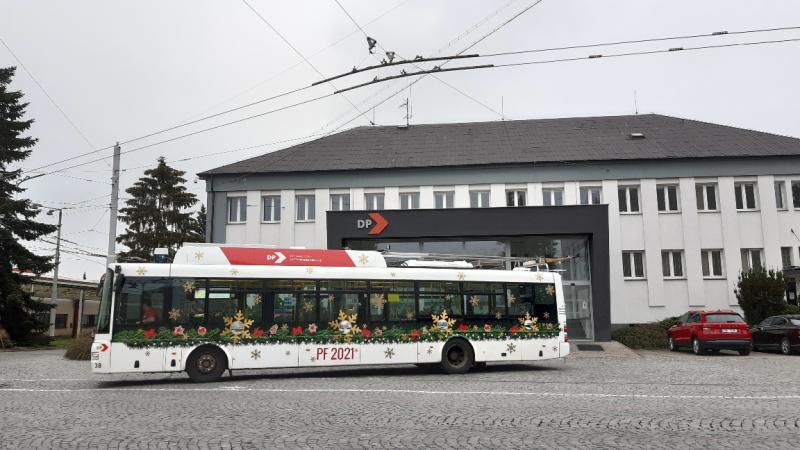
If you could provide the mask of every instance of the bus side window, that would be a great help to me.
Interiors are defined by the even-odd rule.
[[[535,301],[534,308],[534,315],[539,318],[539,321],[548,322],[557,322],[557,307],[555,294],[556,290],[554,284],[532,284]]]
[[[463,315],[463,304],[462,297],[459,292],[459,288],[458,283],[451,282],[431,281],[421,281],[418,283],[419,295],[419,303],[417,315],[426,320],[430,320],[431,314],[439,314],[445,309],[451,317],[455,317]]]
[[[155,279],[145,280],[128,278],[118,297],[114,323],[117,330],[137,328],[147,329],[156,328],[165,324],[164,302],[168,281],[164,279]]]
[[[527,284],[507,284],[507,290],[508,314],[513,317],[523,316],[527,313],[534,315],[534,300],[531,285]]]
[[[206,286],[205,279],[178,278],[172,279],[171,288],[171,302],[170,309],[166,318],[172,326],[181,325],[193,327],[205,324],[205,308]]]

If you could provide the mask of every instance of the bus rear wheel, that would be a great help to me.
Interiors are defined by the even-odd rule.
[[[194,350],[187,361],[186,371],[192,381],[199,383],[204,383],[217,381],[222,375],[227,368],[227,357],[219,348],[211,346],[205,346]]]
[[[444,372],[451,374],[463,374],[470,370],[474,363],[474,353],[472,347],[466,340],[460,339],[452,339],[446,343],[443,349],[441,366]]]

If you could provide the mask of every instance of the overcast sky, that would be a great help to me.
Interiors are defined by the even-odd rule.
[[[73,128],[26,71],[19,67],[12,88],[24,91],[38,146],[22,168],[30,169],[307,85],[321,77],[241,0],[196,0],[80,1],[0,0],[0,36],[81,132]],[[510,119],[633,114],[635,89],[639,110],[800,137],[800,106],[800,42],[779,44],[559,63],[441,74],[421,80],[410,89],[414,123],[483,121]],[[486,53],[669,36],[800,26],[800,4],[795,1],[672,0],[666,1],[545,0],[468,51]],[[368,124],[374,118],[378,125],[403,123],[404,110],[398,107],[410,93],[403,89],[414,77],[338,95],[187,138],[122,155],[122,190],[130,186],[161,155],[185,172],[189,189],[205,201],[204,182],[194,180],[197,172],[302,142],[302,137]],[[530,0],[369,1],[339,0],[353,17],[382,47],[404,57],[456,54],[534,2]],[[246,0],[326,77],[377,61],[367,53],[366,38],[333,0],[301,2]],[[104,254],[107,243],[110,158],[25,182],[28,197],[47,205],[81,204],[82,208],[64,211],[63,237],[82,245],[84,249]],[[800,30],[794,30],[522,55],[451,63],[447,66],[539,60],[739,42],[800,38]],[[331,85],[324,85],[122,147],[123,151],[333,92]],[[99,278],[103,261],[66,254],[61,269],[62,276]],[[110,149],[48,169],[56,169],[110,155]],[[10,52],[0,44],[0,66],[19,65]],[[372,79],[372,75],[335,81],[338,88]],[[210,156],[203,155],[292,139],[298,140]],[[35,243],[39,253],[52,253],[52,245]],[[372,108],[397,90],[401,93]]]

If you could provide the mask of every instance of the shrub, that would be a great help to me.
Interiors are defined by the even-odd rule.
[[[18,346],[31,347],[45,347],[49,346],[53,338],[45,334],[41,333],[38,333],[29,335],[24,338],[17,341]]]
[[[68,344],[65,356],[67,359],[76,360],[90,360],[92,343],[93,343],[93,339],[87,336],[74,339]]]
[[[796,305],[786,305],[782,313],[780,314],[789,315],[800,315],[800,306]]]
[[[788,306],[784,299],[786,284],[782,272],[778,271],[761,269],[759,270],[747,271],[740,273],[735,293],[746,320],[749,324],[754,325],[759,323],[769,316],[782,314]]]
[[[628,347],[634,349],[662,349],[667,348],[667,330],[673,325],[678,323],[678,317],[670,317],[658,322],[639,324],[635,324],[628,327],[615,330],[612,334],[612,339],[619,342]]]

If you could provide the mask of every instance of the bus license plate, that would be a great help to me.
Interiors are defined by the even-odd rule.
[[[722,329],[722,332],[725,333],[735,333],[738,331],[735,329]]]
[[[92,352],[91,355],[91,360],[95,361],[100,359],[100,355],[99,352]]]

